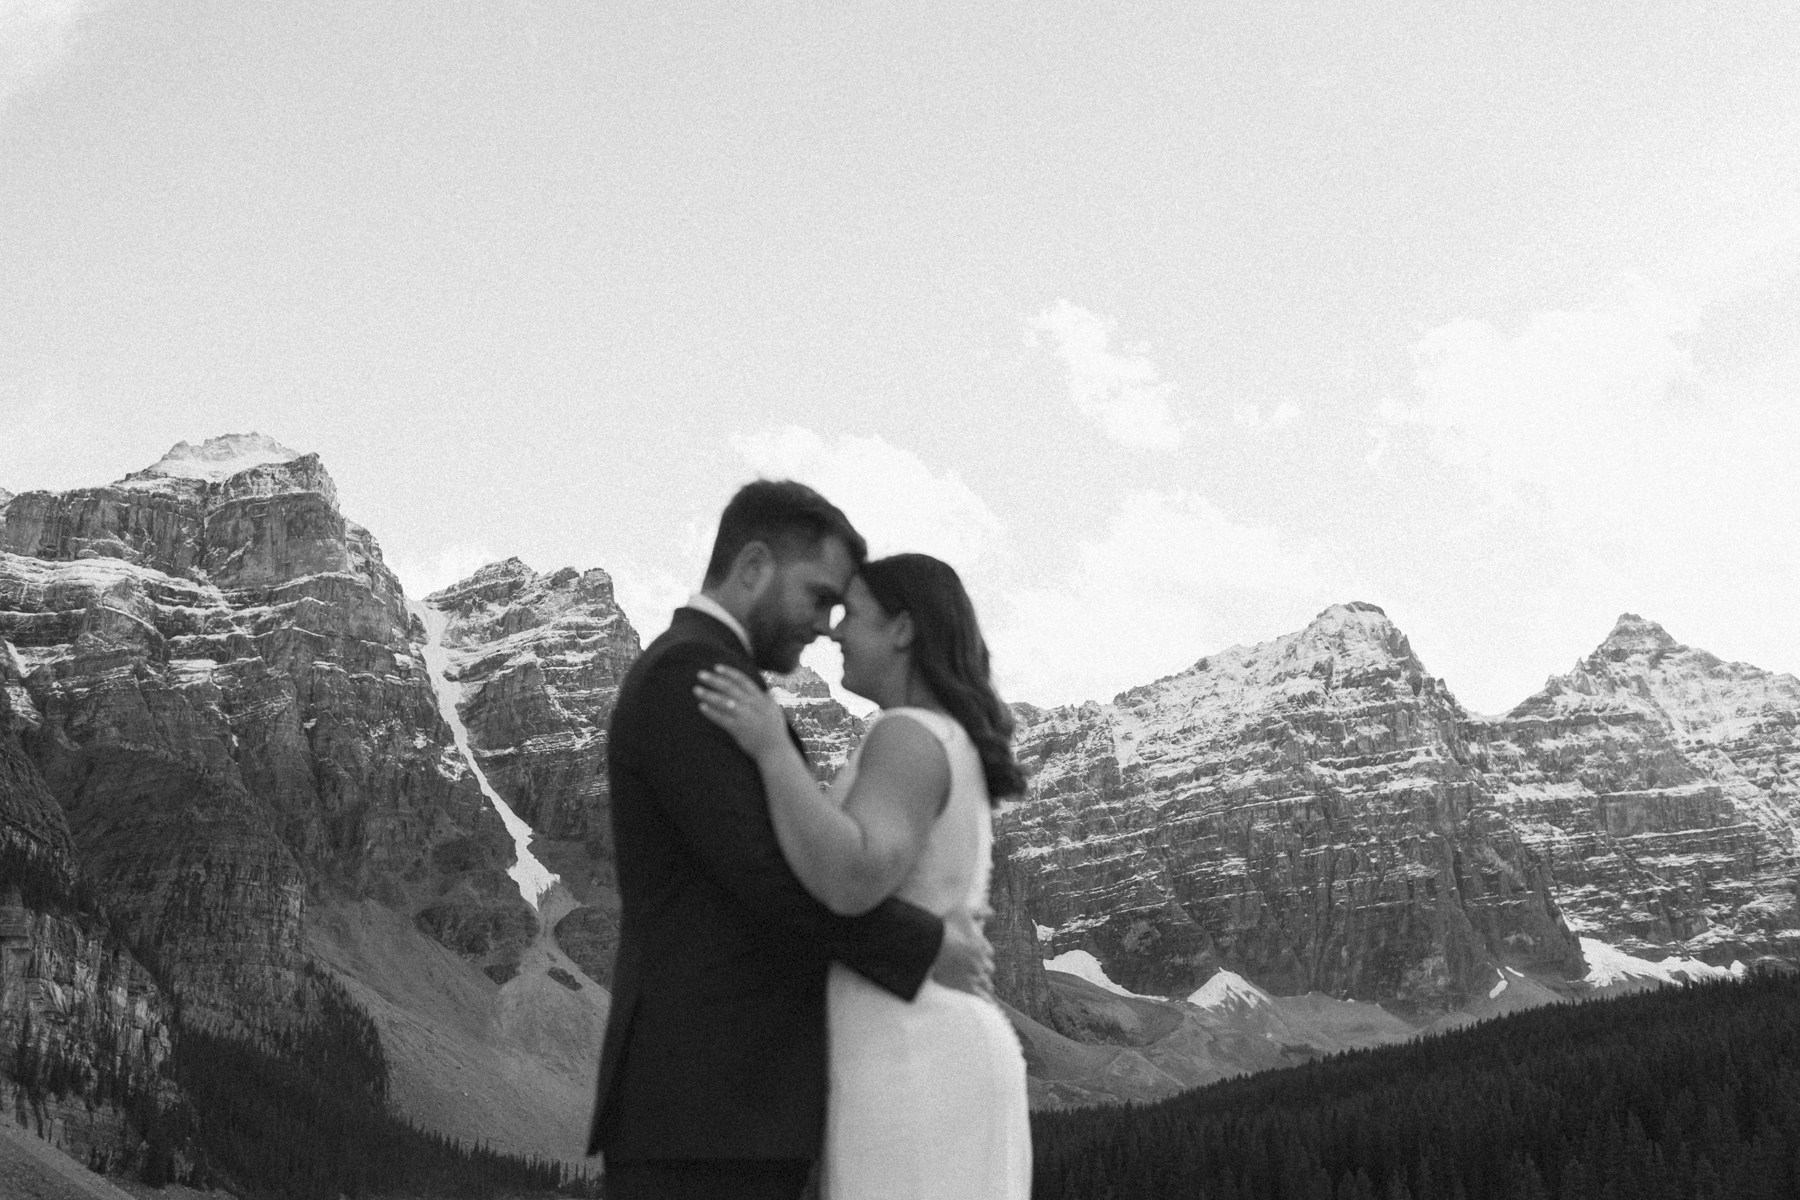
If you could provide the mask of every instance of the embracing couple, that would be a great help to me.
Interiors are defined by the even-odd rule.
[[[620,688],[607,751],[622,923],[589,1152],[603,1152],[608,1200],[791,1200],[816,1194],[827,1200],[1024,1200],[1031,1175],[1025,1072],[1018,1041],[991,993],[992,951],[984,936],[993,803],[1024,786],[1007,741],[1013,721],[991,685],[988,652],[960,579],[946,563],[915,553],[866,562],[866,545],[837,507],[799,483],[760,481],[742,487],[723,513],[702,589],[637,660]],[[829,793],[822,792],[761,672],[791,672],[804,646],[827,633],[842,647],[845,686],[882,709]]]

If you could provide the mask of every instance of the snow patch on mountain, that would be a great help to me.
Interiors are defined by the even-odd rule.
[[[137,475],[192,479],[220,482],[242,471],[267,464],[288,462],[300,457],[299,452],[289,449],[267,436],[252,432],[247,434],[232,434],[208,439],[197,446],[184,441],[178,443],[156,463]]]
[[[1237,1011],[1259,1007],[1274,1007],[1274,998],[1268,993],[1237,974],[1228,970],[1220,970],[1186,999],[1188,1003],[1203,1009]]]
[[[1075,976],[1121,996],[1145,999],[1161,999],[1158,997],[1148,997],[1132,992],[1111,980],[1106,974],[1100,962],[1087,950],[1069,950],[1045,960],[1043,964],[1046,970],[1057,971]]]
[[[518,816],[492,786],[472,751],[466,726],[458,710],[461,687],[448,678],[449,653],[441,640],[450,617],[444,611],[418,601],[408,601],[408,607],[422,622],[427,632],[427,640],[422,649],[422,656],[437,699],[440,713],[452,731],[455,748],[482,792],[494,806],[515,843],[516,861],[507,873],[518,884],[522,897],[536,909],[541,898],[559,879],[532,854],[530,848],[533,832],[530,826]]]
[[[1648,980],[1672,984],[1741,977],[1747,970],[1741,962],[1735,962],[1728,968],[1713,966],[1698,959],[1669,956],[1657,963],[1638,958],[1597,939],[1582,936],[1580,940],[1584,957],[1590,967],[1586,982],[1595,987],[1605,987],[1620,983]]]

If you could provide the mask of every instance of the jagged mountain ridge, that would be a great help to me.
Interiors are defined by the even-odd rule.
[[[21,494],[8,505],[0,532],[0,636],[22,668],[22,742],[60,802],[83,864],[108,888],[109,907],[149,944],[161,946],[170,970],[198,1006],[215,1005],[227,1021],[287,1011],[303,960],[304,912],[309,889],[375,894],[403,906],[441,889],[474,890],[489,905],[524,907],[502,887],[511,843],[453,754],[417,649],[421,634],[371,534],[339,513],[334,485],[316,455],[300,455],[254,435],[177,448],[156,465],[105,487]]]
[[[1627,614],[1592,656],[1499,719],[1467,715],[1374,605],[1336,605],[1299,633],[1207,657],[1190,670],[1098,703],[1044,711],[1021,705],[1020,752],[1034,767],[1030,794],[1001,824],[1013,860],[1043,859],[1023,908],[1050,930],[1048,952],[1085,948],[1128,988],[1174,995],[1194,977],[1223,965],[1284,993],[1305,990],[1394,1001],[1426,1011],[1465,1006],[1513,966],[1579,981],[1582,963],[1570,935],[1584,933],[1648,958],[1690,957],[1717,964],[1800,951],[1794,903],[1797,829],[1795,727],[1800,718],[1800,682],[1682,646],[1652,622]],[[1398,942],[1408,960],[1450,968],[1434,975],[1381,967]],[[1374,954],[1371,987],[1357,938]]]
[[[1526,843],[1552,863],[1560,901],[1576,929],[1650,958],[1672,954],[1720,963],[1772,953],[1792,958],[1800,948],[1800,915],[1795,906],[1796,853],[1800,844],[1800,681],[1683,646],[1658,625],[1628,612],[1594,652],[1502,717],[1470,723],[1499,807]]]
[[[218,436],[195,446],[185,441],[178,442],[158,461],[142,471],[129,474],[124,482],[130,484],[160,478],[204,480],[219,483],[254,467],[292,462],[302,455],[266,436],[253,431],[247,434]]]
[[[604,571],[564,569],[542,576],[515,557],[485,566],[463,580],[429,595],[423,602],[446,616],[442,637],[449,654],[448,682],[459,689],[455,704],[489,785],[534,829],[533,852],[559,874],[572,902],[556,926],[556,940],[592,980],[610,984],[619,908],[614,879],[606,766],[607,725],[620,682],[641,647],[638,636],[614,599],[611,580]],[[489,965],[490,975],[504,980],[515,967],[510,958]]]
[[[504,871],[513,849],[449,741],[420,655],[423,636],[368,532],[343,519],[319,460],[250,438],[182,450],[110,487],[21,495],[0,510],[0,674],[23,715],[19,746],[70,819],[72,848],[100,868],[133,920],[166,936],[188,987],[268,1005],[306,955],[350,969],[368,960],[319,932],[375,905],[403,920],[357,919],[392,940],[429,909],[426,931],[492,975],[456,986],[518,1014],[546,961],[565,962],[584,1005],[604,990],[617,924],[605,832],[604,733],[618,679],[638,648],[603,571],[537,573],[510,559],[434,594],[476,759],[508,802],[536,826],[541,853],[568,889],[549,941]],[[1597,932],[1638,949],[1686,947],[1601,924],[1607,901],[1569,873],[1580,821],[1525,809],[1542,777],[1572,769],[1590,811],[1617,802],[1526,728],[1542,716],[1470,717],[1373,605],[1337,605],[1306,631],[1223,653],[1103,704],[1021,710],[1020,753],[1033,775],[1033,793],[1000,819],[995,908],[1003,995],[1050,1037],[1094,1035],[1070,982],[1042,969],[1051,954],[1082,947],[1132,989],[1180,998],[1224,968],[1272,991],[1389,1000],[1426,1015],[1477,1000],[1522,969],[1553,979],[1580,978],[1574,932]],[[1781,683],[1754,712],[1730,698],[1768,674],[1726,663],[1688,723],[1653,751],[1692,765],[1695,738],[1736,766],[1742,782],[1706,775],[1724,796],[1770,795],[1766,816],[1790,811],[1792,713]],[[824,777],[836,772],[863,727],[813,674],[774,680]],[[1668,715],[1689,696],[1665,647],[1657,677],[1619,684],[1604,710],[1554,717],[1592,730],[1647,729],[1659,719],[1628,700],[1646,689]],[[1750,845],[1772,886],[1783,870],[1766,843],[1723,807],[1713,828],[1722,847],[1700,870],[1715,904]],[[197,803],[205,853],[169,850],[177,795]],[[125,826],[108,804],[144,783],[151,826]],[[1769,931],[1791,926],[1778,888],[1754,891]],[[453,1112],[455,1094],[439,1081],[419,1085],[421,1111]],[[418,1015],[400,1007],[383,1030],[417,1041]],[[1059,1076],[1063,1095],[1154,1094],[1097,1087]],[[131,855],[175,861],[162,876],[129,869]],[[1599,695],[1592,671],[1558,695]],[[1610,732],[1601,757],[1641,755]],[[294,917],[254,906],[295,899]],[[1064,1065],[1098,1057],[1062,1048]],[[1189,1050],[1160,1049],[1175,1069]]]
[[[639,638],[614,599],[611,578],[597,568],[581,574],[570,568],[542,577],[515,557],[483,568],[456,584],[426,597],[425,603],[448,614],[443,643],[451,649],[451,679],[464,688],[458,705],[486,774],[515,811],[543,836],[563,840],[593,840],[599,849],[610,845],[605,771],[606,724],[622,678],[640,649]]]
[[[71,851],[111,911],[158,960],[193,1015],[229,1025],[280,1024],[299,1009],[308,904],[322,896],[377,896],[403,910],[442,892],[473,891],[491,908],[529,911],[504,875],[512,844],[453,753],[418,651],[419,631],[371,534],[338,513],[337,490],[319,460],[252,435],[185,447],[109,486],[14,496],[0,526],[0,655],[18,742],[66,820]]]
[[[1132,991],[1185,996],[1218,969],[1231,969],[1274,991],[1391,1001],[1426,1011],[1456,1007],[1485,987],[1499,964],[1578,974],[1580,948],[1559,918],[1542,862],[1494,816],[1462,735],[1467,715],[1377,606],[1358,603],[1330,607],[1302,632],[1209,656],[1184,672],[1120,694],[1113,702],[1042,710],[1021,706],[1017,745],[1030,773],[1029,793],[1000,821],[996,838],[1013,861],[1033,864],[1025,907],[1050,933],[1047,954],[1085,948]]]
[[[425,634],[370,534],[338,511],[335,486],[317,458],[250,435],[176,449],[157,464],[108,486],[16,495],[0,516],[0,670],[17,749],[64,822],[71,861],[166,983],[192,1021],[243,1031],[307,1020],[314,966],[332,969],[367,1002],[418,1114],[455,1112],[458,1080],[405,1057],[450,1039],[487,1038],[507,1068],[490,1099],[521,1111],[590,1086],[588,1065],[547,1058],[529,1034],[539,1013],[568,996],[603,1018],[608,996],[552,949],[533,951],[539,920],[506,873],[515,847],[440,717],[438,689],[422,662]],[[435,962],[439,975],[468,974],[445,993],[477,1007],[454,1015],[390,1002],[347,972],[370,967],[343,929],[383,928],[387,961]],[[101,1008],[112,993],[94,970],[70,968],[58,994],[49,932],[36,933],[32,987],[7,993],[11,1028],[32,1014],[40,1031],[62,1003]],[[579,1159],[579,1117],[508,1126],[491,1140],[507,1150]],[[0,804],[9,832],[28,830],[29,792],[11,771],[0,773]],[[529,958],[533,974],[502,989],[476,966],[487,957]],[[449,907],[468,919],[450,922],[419,919]],[[555,963],[570,984],[540,977]]]

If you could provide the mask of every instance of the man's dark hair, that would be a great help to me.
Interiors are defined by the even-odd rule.
[[[725,580],[740,552],[751,542],[760,541],[768,545],[780,562],[816,554],[823,539],[834,535],[845,545],[855,566],[860,568],[868,555],[865,541],[839,509],[811,488],[794,481],[757,480],[742,487],[729,502],[721,517],[704,582],[709,587]]]

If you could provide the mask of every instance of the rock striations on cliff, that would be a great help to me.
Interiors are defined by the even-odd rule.
[[[19,740],[65,816],[74,856],[135,941],[152,951],[194,1015],[228,1024],[279,1021],[292,1010],[302,979],[308,896],[368,894],[405,909],[444,891],[469,888],[496,905],[524,906],[491,884],[511,860],[511,843],[452,749],[418,650],[422,633],[370,533],[341,516],[331,479],[318,459],[250,434],[177,447],[154,466],[103,487],[20,494],[7,505],[0,531],[0,654],[13,664],[9,694],[25,718]]]
[[[616,602],[610,577],[599,568],[580,573],[570,567],[541,576],[515,557],[485,567],[460,582],[427,597],[425,602],[448,615],[443,641],[451,652],[451,680],[463,687],[458,706],[483,769],[514,810],[543,838],[591,842],[598,853],[607,853],[610,836],[605,758],[608,720],[623,676],[641,649],[638,636]]]
[[[1719,965],[1769,954],[1800,958],[1800,917],[1795,901],[1800,819],[1800,681],[1682,645],[1653,621],[1625,613],[1594,652],[1501,718],[1470,722],[1469,733],[1500,812],[1534,853],[1550,864],[1558,902],[1574,929],[1641,956],[1696,958]]]
[[[800,666],[787,675],[767,675],[766,679],[774,696],[783,705],[796,732],[801,738],[816,776],[823,782],[828,782],[840,772],[866,731],[867,721],[853,713],[834,697],[827,682],[809,667]]]
[[[1000,852],[1024,869],[1025,911],[1044,929],[1045,955],[1085,949],[1128,990],[1183,996],[1227,968],[1274,992],[1382,1000],[1423,1013],[1455,1008],[1488,989],[1501,965],[1578,976],[1580,949],[1557,909],[1547,865],[1498,812],[1463,735],[1468,716],[1377,606],[1354,603],[1331,607],[1299,633],[1209,656],[1185,672],[1122,693],[1113,700],[1044,711],[1020,705],[1019,753],[1030,774],[1028,793],[998,823]]]
[[[20,743],[20,734],[32,732],[42,723],[23,681],[23,667],[11,646],[0,641],[0,844],[12,845],[54,861],[66,874],[71,848],[66,818],[37,768]]]
[[[160,1069],[170,1050],[170,996],[112,927],[80,869],[62,811],[19,739],[36,726],[37,716],[23,688],[16,658],[0,643],[0,1122],[20,1121],[84,1161],[105,1167],[134,1162],[139,1142],[115,1101],[120,1094],[156,1092]],[[60,1078],[61,1090],[45,1085]]]
[[[594,980],[609,984],[618,928],[618,901],[614,881],[606,757],[608,725],[620,682],[641,648],[638,635],[615,600],[611,578],[599,568],[580,573],[569,567],[542,576],[516,558],[487,565],[466,578],[425,598],[425,604],[445,617],[442,638],[450,659],[446,682],[458,689],[456,706],[480,768],[502,799],[534,830],[533,853],[559,874],[572,902],[555,926],[559,946]],[[496,978],[506,978],[516,955],[488,964]]]

